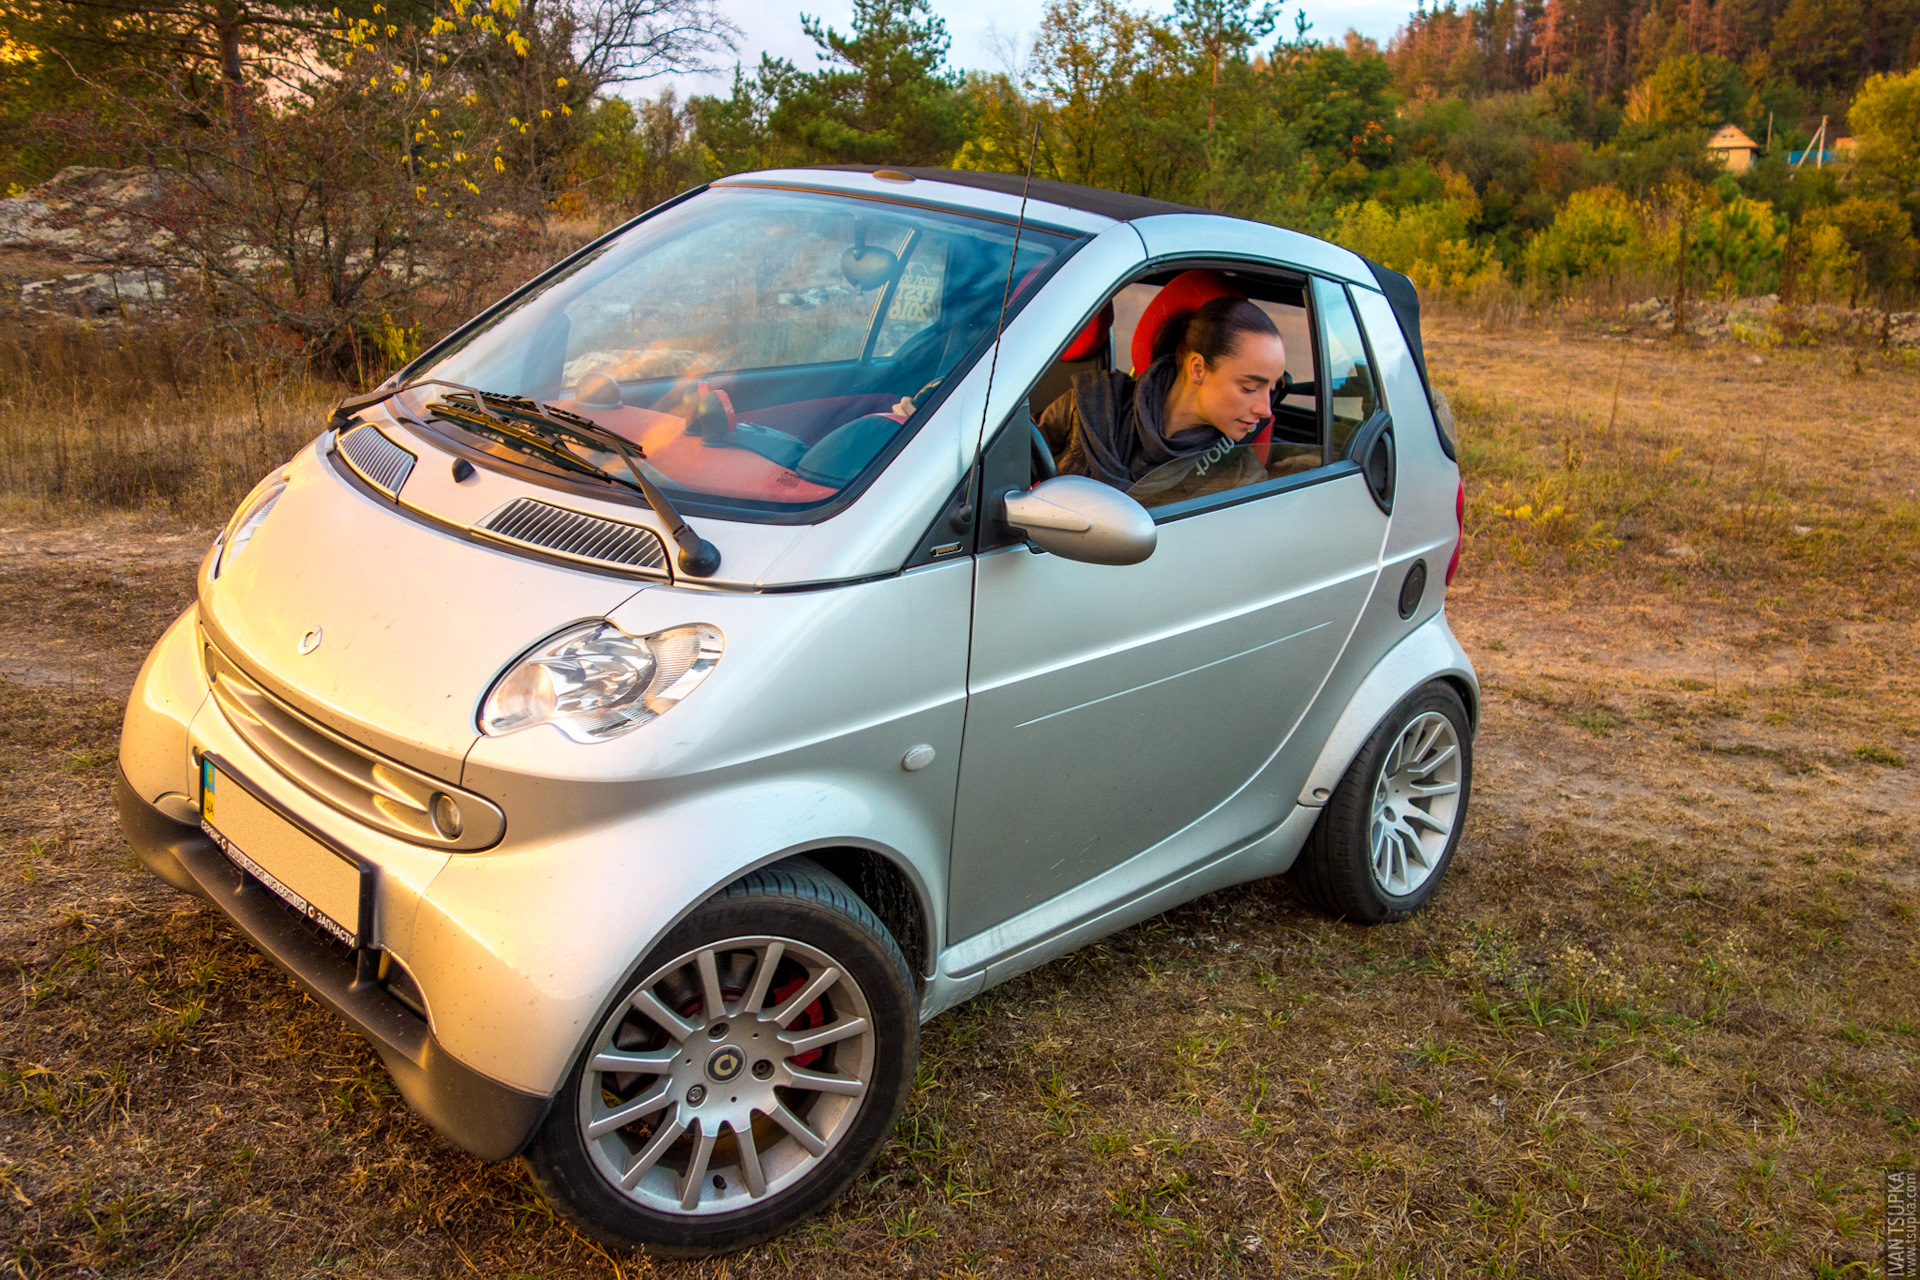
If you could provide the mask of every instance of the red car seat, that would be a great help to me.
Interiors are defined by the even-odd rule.
[[[1059,357],[1060,362],[1077,362],[1092,359],[1109,338],[1114,318],[1114,307],[1109,301],[1084,327]]]
[[[1155,349],[1170,325],[1185,318],[1200,307],[1220,297],[1245,298],[1245,294],[1236,288],[1223,276],[1211,270],[1195,269],[1182,273],[1164,286],[1144,310],[1135,329],[1131,347],[1132,371],[1136,377],[1155,359]],[[1268,463],[1272,435],[1272,420],[1270,416],[1245,440],[1263,467]]]

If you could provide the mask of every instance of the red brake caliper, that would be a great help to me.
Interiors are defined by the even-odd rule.
[[[802,1030],[824,1025],[826,1016],[822,999],[815,998],[789,1026],[787,1030]],[[807,975],[803,974],[794,977],[774,990],[769,996],[769,1007],[777,1008],[804,985]],[[815,1049],[788,1059],[793,1066],[810,1067],[823,1055],[824,1049]]]

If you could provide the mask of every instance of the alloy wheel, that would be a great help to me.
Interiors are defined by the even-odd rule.
[[[822,950],[790,938],[746,935],[689,950],[647,976],[603,1024],[584,1068],[578,1122],[594,1165],[613,1187],[648,1209],[675,1214],[721,1214],[756,1205],[805,1179],[847,1134],[874,1077],[875,1031],[867,998],[850,974]]]
[[[1374,786],[1369,833],[1370,867],[1377,887],[1390,897],[1406,897],[1424,885],[1444,858],[1459,813],[1462,761],[1458,732],[1452,720],[1437,711],[1426,711],[1412,719],[1400,732],[1386,756]]]

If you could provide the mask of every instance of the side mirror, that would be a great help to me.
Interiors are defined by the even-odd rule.
[[[1005,495],[1003,519],[1041,549],[1067,559],[1098,564],[1123,565],[1145,561],[1157,546],[1157,530],[1148,511],[1131,497],[1109,486],[1085,476],[1061,476],[1043,481],[1027,491],[1011,491]]]

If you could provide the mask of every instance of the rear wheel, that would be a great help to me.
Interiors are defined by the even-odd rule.
[[[525,1157],[538,1185],[571,1220],[600,1241],[670,1256],[700,1256],[742,1248],[784,1231],[828,1204],[862,1171],[891,1133],[911,1087],[918,1029],[909,968],[886,928],[841,882],[812,866],[754,873],[694,911],[656,948],[591,1040]]]
[[[1450,685],[1438,682],[1422,687],[1399,704],[1370,736],[1327,802],[1290,875],[1306,901],[1325,912],[1364,923],[1405,920],[1434,894],[1457,847],[1470,794],[1472,769],[1470,721],[1462,700]]]

